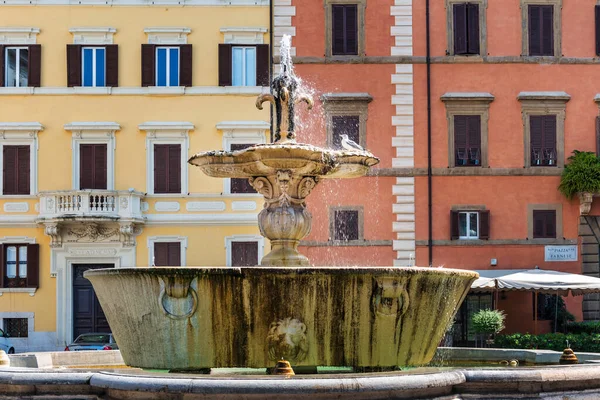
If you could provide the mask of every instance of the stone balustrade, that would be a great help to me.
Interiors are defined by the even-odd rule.
[[[137,220],[143,218],[141,210],[141,200],[144,194],[140,192],[132,191],[100,190],[71,190],[67,191],[40,192],[39,218],[43,220],[74,217],[88,217]]]

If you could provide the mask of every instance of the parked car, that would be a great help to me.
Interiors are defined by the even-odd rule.
[[[78,336],[72,343],[65,347],[64,351],[110,350],[117,350],[118,346],[113,335],[110,333],[87,333]]]
[[[15,350],[8,339],[10,336],[1,329],[0,330],[0,350],[4,350],[7,354],[14,354]]]

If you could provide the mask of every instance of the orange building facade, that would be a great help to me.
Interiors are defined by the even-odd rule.
[[[311,200],[316,221],[303,249],[315,264],[427,265],[476,270],[545,269],[599,276],[600,204],[594,202],[588,215],[580,215],[579,200],[567,200],[557,189],[565,162],[574,150],[596,151],[600,90],[595,78],[600,70],[594,5],[560,0],[441,0],[433,2],[408,0],[327,0],[316,2],[274,0],[275,44],[281,34],[291,34],[297,72],[314,90],[322,117],[305,120],[301,140],[321,145],[328,144],[332,121],[329,100],[349,113],[366,108],[365,146],[382,160],[371,176],[352,182],[324,182]],[[507,332],[535,331],[533,294],[510,292],[470,297],[469,309],[493,305],[507,312]],[[332,240],[332,211],[334,207],[362,208],[361,241],[343,243]],[[579,320],[600,318],[600,306],[596,296],[565,297],[567,308]],[[537,332],[551,331],[552,322],[541,320]],[[560,262],[548,259],[556,251],[569,253]],[[356,25],[351,11],[339,11],[348,6],[356,9]],[[356,44],[348,28],[356,27]]]

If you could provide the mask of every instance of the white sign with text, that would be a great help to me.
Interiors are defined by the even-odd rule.
[[[578,253],[577,245],[568,245],[564,246],[545,246],[545,262],[554,262],[577,261]]]

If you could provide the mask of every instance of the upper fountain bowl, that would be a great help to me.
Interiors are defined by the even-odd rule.
[[[294,176],[316,176],[326,178],[352,178],[364,176],[370,167],[379,163],[379,159],[366,150],[337,150],[325,149],[306,144],[287,142],[286,143],[260,144],[237,151],[211,151],[198,153],[190,158],[189,163],[200,167],[204,173],[211,177],[226,178],[250,178],[258,176],[273,175],[279,170],[290,170]]]

